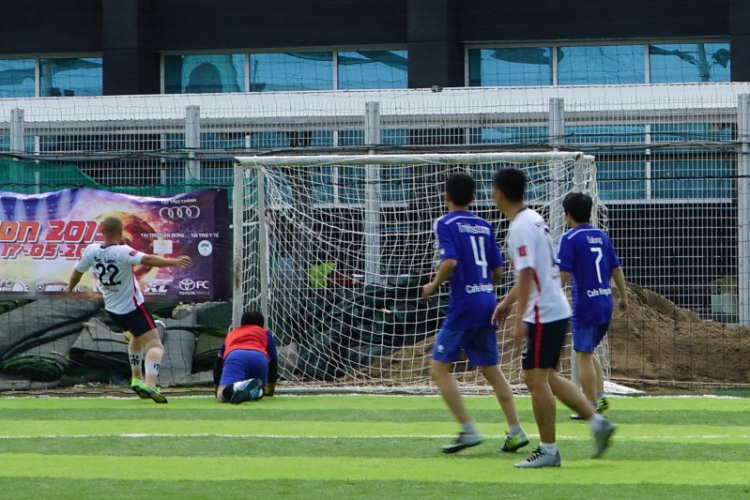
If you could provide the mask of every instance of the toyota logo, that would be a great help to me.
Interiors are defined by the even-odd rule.
[[[178,285],[180,290],[187,291],[191,291],[195,289],[196,288],[196,284],[194,280],[187,278],[182,280],[181,280]]]
[[[201,212],[199,206],[191,206],[162,207],[159,211],[159,216],[163,219],[195,219],[199,218]]]

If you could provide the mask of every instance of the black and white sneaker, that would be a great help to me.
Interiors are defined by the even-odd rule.
[[[561,467],[561,458],[558,450],[554,455],[544,452],[540,445],[532,453],[527,459],[514,465],[517,468],[533,468],[556,467]]]
[[[443,446],[440,451],[444,454],[451,454],[456,453],[468,448],[476,446],[482,443],[482,437],[478,432],[470,433],[461,432],[458,436],[453,444]]]

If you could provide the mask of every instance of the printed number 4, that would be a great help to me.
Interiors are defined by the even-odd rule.
[[[470,239],[475,260],[475,262],[478,266],[482,268],[482,275],[483,279],[487,279],[487,271],[488,265],[486,257],[486,253],[483,236],[475,237],[477,236],[470,236]],[[477,243],[477,239],[479,240]]]
[[[603,284],[601,269],[600,264],[603,258],[603,253],[601,247],[591,247],[590,250],[593,253],[597,254],[595,262],[596,270],[599,283]]]

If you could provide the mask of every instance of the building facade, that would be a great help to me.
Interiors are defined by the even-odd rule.
[[[486,86],[517,86],[746,81],[750,78],[750,4],[741,0],[672,0],[601,2],[594,0],[547,1],[447,0],[279,0],[272,2],[232,0],[69,0],[61,3],[48,0],[4,0],[0,28],[0,97],[312,90]]]

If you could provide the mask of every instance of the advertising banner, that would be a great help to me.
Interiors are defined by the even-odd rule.
[[[227,191],[222,189],[201,190],[168,197],[142,197],[81,188],[34,195],[0,192],[0,295],[9,298],[91,298],[97,292],[99,284],[94,272],[87,272],[73,295],[65,296],[64,291],[75,264],[87,246],[103,239],[100,230],[101,223],[108,215],[122,219],[124,242],[142,252],[169,258],[185,255],[192,257],[192,265],[183,269],[136,266],[134,271],[147,301],[197,302],[226,300],[228,296],[230,267],[229,248],[229,215]]]

